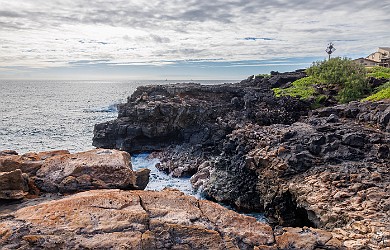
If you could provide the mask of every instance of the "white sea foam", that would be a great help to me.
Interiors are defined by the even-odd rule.
[[[153,158],[148,158],[149,154],[144,153],[142,154],[132,155],[132,160],[133,170],[137,170],[141,168],[147,168],[151,170],[149,183],[146,188],[146,190],[157,190],[155,191],[161,190],[167,187],[177,189],[186,194],[194,196],[199,199],[203,198],[200,192],[195,192],[193,189],[189,178],[175,178],[170,175],[168,175],[163,172],[158,170],[155,166],[159,161],[159,159]]]

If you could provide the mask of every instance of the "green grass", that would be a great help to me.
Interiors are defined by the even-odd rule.
[[[390,79],[390,68],[381,67],[379,66],[375,66],[375,67],[368,69],[368,73],[367,76],[370,77],[381,78]]]
[[[279,97],[282,96],[290,96],[302,99],[302,100],[306,100],[310,98],[314,95],[315,91],[314,87],[313,86],[316,82],[313,77],[308,77],[302,78],[293,82],[291,87],[283,89],[281,88],[275,88],[273,89],[275,96]]]
[[[374,93],[374,94],[371,95],[363,99],[363,101],[378,101],[386,99],[390,99],[390,82],[388,82],[382,85],[383,86],[378,87]]]

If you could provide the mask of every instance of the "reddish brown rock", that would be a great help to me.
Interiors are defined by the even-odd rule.
[[[28,184],[29,180],[27,175],[22,173],[23,172],[19,169],[16,170],[8,172],[0,172],[0,200],[3,199],[11,200],[14,199],[20,199],[24,197],[28,194],[29,187]]]
[[[350,163],[332,166],[327,166],[327,169],[313,173],[308,173],[298,178],[289,184],[289,190],[296,199],[297,205],[303,208],[313,214],[312,220],[316,222],[319,227],[331,229],[334,238],[339,240],[343,245],[349,249],[385,249],[390,246],[390,222],[389,209],[385,206],[390,203],[390,194],[388,169],[388,165],[378,164],[371,164],[369,169],[361,167],[365,165],[358,163]],[[375,179],[378,175],[383,176],[382,182]],[[372,168],[377,170],[374,174],[369,173]],[[340,169],[344,169],[341,173]]]
[[[312,250],[320,248],[329,249],[345,249],[341,242],[334,239],[331,233],[326,231],[317,229],[309,228],[292,228],[288,227],[280,230],[275,233],[275,239],[279,249],[291,249]]]
[[[139,249],[254,249],[266,249],[263,247],[274,247],[274,237],[271,227],[252,218],[238,214],[210,201],[199,201],[180,192],[172,190],[167,190],[160,192],[146,191],[95,190],[77,194],[63,199],[23,208],[6,217],[0,218],[0,245],[4,248],[63,248],[67,249],[74,248],[103,248],[118,249],[122,248]]]
[[[30,177],[35,175],[38,170],[42,165],[44,160],[51,157],[58,155],[65,155],[70,153],[66,150],[57,150],[55,151],[51,151],[36,153],[28,153],[21,155],[13,154],[15,153],[0,154],[0,172],[7,172],[19,169],[24,173],[27,173]],[[9,152],[14,152],[13,150]]]
[[[37,186],[42,190],[46,192],[55,192],[68,193],[85,190],[108,188],[131,189],[138,189],[146,186],[148,181],[148,171],[139,171],[139,178],[137,179],[135,174],[132,170],[129,154],[123,151],[102,149],[89,150],[91,151],[72,154],[60,155],[47,158],[37,172],[35,181]]]

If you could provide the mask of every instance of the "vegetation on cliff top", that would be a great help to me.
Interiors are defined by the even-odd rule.
[[[373,94],[369,96],[362,100],[365,101],[377,101],[385,99],[390,99],[390,81],[382,85],[375,89],[374,93]]]
[[[369,85],[368,77],[381,78],[390,79],[390,68],[376,67],[366,70],[364,66],[360,65],[349,59],[337,57],[329,60],[315,62],[306,71],[308,76],[293,82],[290,86],[283,88],[274,88],[273,90],[276,96],[290,96],[313,102],[313,107],[325,106],[328,103],[345,103],[367,97],[363,100],[380,100],[390,98],[389,93],[390,89],[388,85],[372,89]],[[366,97],[371,94],[373,96]]]
[[[390,68],[381,67],[379,66],[374,66],[376,67],[368,68],[367,71],[368,72],[367,76],[377,78],[381,78],[390,79]]]
[[[309,77],[302,78],[293,82],[289,88],[274,88],[273,90],[275,94],[277,97],[284,96],[291,96],[306,100],[313,96],[315,92],[314,85],[317,81],[311,76],[307,76]]]

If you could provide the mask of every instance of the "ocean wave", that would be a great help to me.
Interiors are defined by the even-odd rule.
[[[153,190],[158,191],[162,190],[166,187],[177,189],[182,192],[188,195],[194,196],[199,199],[203,199],[202,193],[194,191],[190,182],[190,178],[176,178],[166,174],[157,169],[155,165],[160,162],[159,159],[154,158],[152,159],[149,158],[147,153],[143,153],[141,154],[137,154],[132,156],[132,162],[133,170],[137,170],[141,168],[147,168],[151,170],[149,182],[145,190]]]

